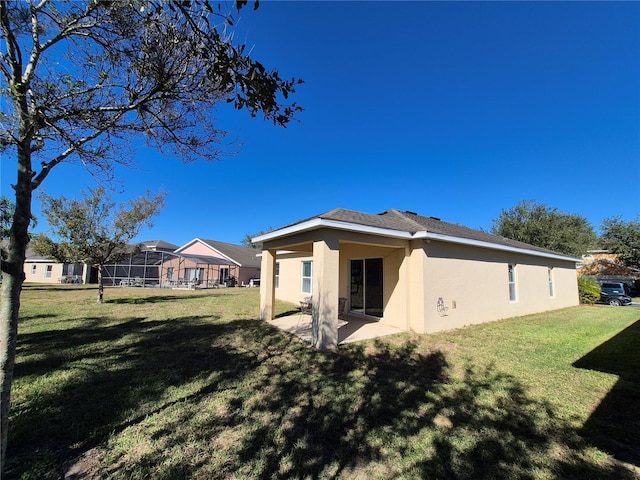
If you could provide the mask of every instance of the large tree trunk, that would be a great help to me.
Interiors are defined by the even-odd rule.
[[[4,469],[8,435],[11,390],[15,360],[21,292],[24,279],[24,265],[29,237],[28,231],[31,218],[31,204],[34,185],[32,181],[34,174],[32,170],[31,145],[33,134],[33,126],[27,102],[26,85],[19,80],[12,87],[16,96],[16,104],[19,115],[19,132],[17,144],[17,180],[14,186],[16,198],[13,220],[9,233],[8,257],[2,263],[3,282],[1,292],[2,305],[0,309],[0,461],[0,478]],[[2,7],[2,14],[6,16],[6,11]]]
[[[10,408],[10,400],[17,341],[21,291],[24,280],[24,264],[26,256],[26,249],[29,242],[28,230],[31,217],[32,184],[31,159],[29,144],[28,140],[18,145],[18,180],[15,186],[16,195],[15,210],[9,238],[8,255],[2,266],[3,279],[1,293],[2,305],[0,311],[0,383],[1,387],[0,410],[0,437],[1,441],[0,462],[0,477],[4,468],[8,434],[8,424]]]
[[[4,469],[4,464],[8,434],[8,422],[10,407],[10,398],[14,367],[20,303],[20,295],[23,281],[21,277],[5,273],[3,277],[1,296],[2,305],[0,331],[0,379],[2,387],[1,394],[1,423],[0,427],[2,451],[1,455],[2,461],[0,469]]]

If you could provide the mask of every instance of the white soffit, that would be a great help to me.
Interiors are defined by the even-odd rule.
[[[257,243],[266,241],[301,232],[313,230],[320,228],[330,228],[342,230],[358,232],[397,238],[412,239],[412,234],[408,232],[345,222],[320,218],[315,218],[310,220],[274,231],[252,238],[252,242]]]

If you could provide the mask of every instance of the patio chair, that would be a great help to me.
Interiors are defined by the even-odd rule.
[[[303,314],[311,314],[312,312],[312,297],[306,297],[301,301],[300,302],[300,313]]]
[[[343,297],[339,297],[338,314],[338,319],[343,320],[346,318],[346,304],[347,298]]]

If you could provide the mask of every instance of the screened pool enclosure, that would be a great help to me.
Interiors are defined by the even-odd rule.
[[[206,288],[216,288],[236,285],[239,267],[226,259],[209,256],[203,256],[146,250],[135,254],[128,255],[122,262],[103,266],[103,283],[107,286],[129,286],[159,288],[183,288],[187,289]]]

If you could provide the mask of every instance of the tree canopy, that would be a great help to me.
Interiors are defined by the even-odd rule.
[[[259,114],[276,125],[285,127],[301,109],[290,97],[302,80],[282,78],[277,70],[268,68],[250,56],[244,44],[233,42],[233,14],[205,0],[123,0],[117,1],[83,0],[60,2],[49,0],[2,0],[0,4],[0,40],[4,46],[0,61],[0,75],[4,80],[1,92],[3,109],[0,113],[0,151],[14,155],[17,161],[14,208],[8,233],[8,247],[1,265],[3,276],[0,321],[0,476],[4,465],[11,389],[24,267],[33,194],[56,166],[63,162],[79,161],[94,175],[111,180],[115,164],[131,165],[134,139],[142,139],[150,146],[187,162],[200,159],[213,160],[219,158],[226,133],[217,127],[214,121],[216,107],[227,102],[255,117]],[[246,4],[246,0],[239,0],[234,3],[238,10]]]
[[[596,234],[588,221],[580,215],[564,213],[532,200],[524,200],[508,210],[502,210],[498,218],[492,220],[492,227],[491,232],[498,235],[520,241],[568,255],[579,257],[596,243]]]
[[[9,231],[14,211],[14,204],[8,197],[2,196],[0,199],[0,240],[3,240],[9,237]],[[5,248],[2,248],[3,253]],[[4,259],[4,254],[2,256]]]
[[[625,222],[618,216],[602,220],[600,241],[601,247],[619,255],[619,259],[622,264],[629,267],[640,268],[640,216],[633,221]]]
[[[54,198],[43,193],[40,195],[48,223],[54,235],[61,240],[55,241],[42,234],[35,237],[33,244],[34,250],[43,255],[54,258],[63,263],[73,263],[82,262],[98,268],[98,304],[103,302],[102,267],[110,261],[115,261],[128,252],[130,241],[136,237],[144,226],[151,227],[153,219],[164,206],[165,193],[152,197],[148,194],[129,201],[128,204],[118,205],[111,201],[103,187],[84,191],[82,200],[68,199],[64,197]]]

